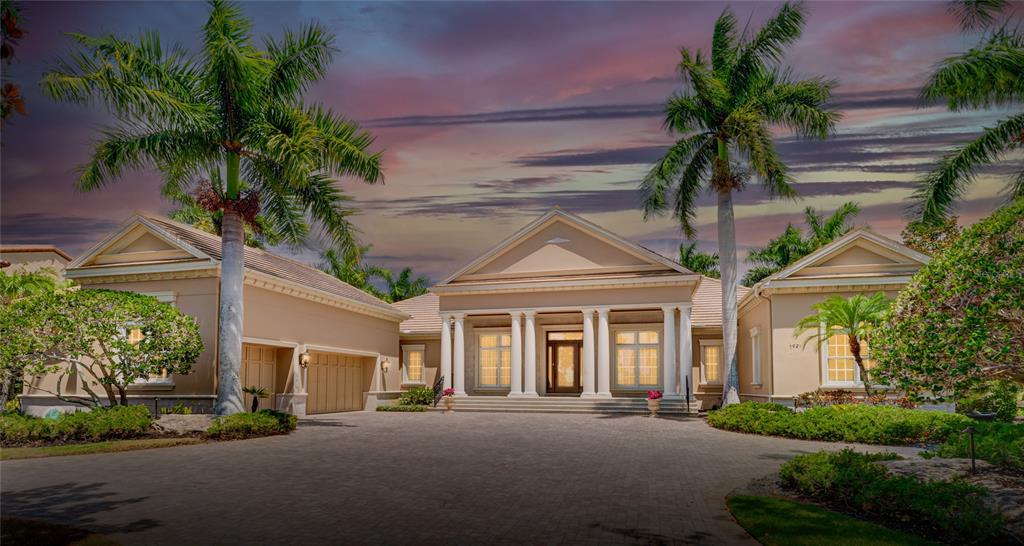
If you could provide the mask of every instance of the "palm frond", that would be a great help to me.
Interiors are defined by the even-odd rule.
[[[826,106],[832,91],[836,84],[835,80],[823,78],[811,78],[795,81],[791,80],[790,71],[773,71],[761,77],[759,84],[764,90],[755,96],[753,106],[763,113],[768,122],[785,126],[794,132],[798,137],[823,139],[834,133],[841,114]]]
[[[956,17],[960,22],[962,30],[966,31],[989,26],[995,21],[995,15],[1004,9],[1008,3],[1007,0],[955,0],[948,5],[947,12]]]
[[[117,127],[103,129],[100,140],[95,144],[93,155],[90,160],[79,168],[78,188],[84,191],[96,189],[105,185],[120,177],[127,170],[140,169],[148,165],[159,166],[196,164],[217,150],[217,143],[211,140],[210,134],[204,131],[163,129],[149,130],[144,126],[137,132]]]
[[[354,176],[367,183],[374,184],[383,181],[383,172],[381,166],[381,154],[368,151],[375,140],[370,133],[364,131],[354,122],[343,118],[331,110],[320,105],[315,105],[305,110],[314,125],[319,130],[323,151],[322,164],[324,169],[339,176]]]
[[[973,108],[985,108],[1024,101],[1024,35],[1007,29],[1000,29],[978,46],[964,53],[943,60],[922,89],[921,98],[926,101],[947,100],[949,109],[958,110]]]
[[[641,182],[641,193],[645,218],[663,213],[667,208],[668,198],[680,174],[690,162],[694,154],[710,136],[705,133],[699,133],[682,139],[675,143],[653,167]]]
[[[313,23],[302,27],[297,33],[286,31],[280,42],[267,37],[265,44],[273,65],[269,80],[270,93],[274,98],[289,100],[307,89],[309,85],[325,77],[335,52],[334,39],[320,24]]]
[[[774,16],[767,21],[749,42],[740,46],[738,58],[731,76],[731,87],[736,90],[744,90],[752,79],[763,73],[768,65],[779,62],[785,49],[799,38],[805,22],[805,9],[803,4],[786,2]]]
[[[730,8],[726,7],[716,21],[712,41],[711,57],[712,61],[712,67],[716,76],[723,81],[729,81],[733,65],[736,61],[737,38],[736,33],[737,20],[735,14]]]

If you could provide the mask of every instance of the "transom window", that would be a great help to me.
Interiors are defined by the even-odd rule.
[[[701,366],[702,382],[708,384],[722,384],[722,363],[723,359],[722,340],[701,340]]]
[[[659,332],[652,330],[625,330],[616,332],[615,339],[616,371],[616,385],[622,387],[652,387],[658,385],[659,337]]]
[[[422,384],[424,381],[424,356],[425,351],[423,345],[402,345],[403,359],[403,383]]]
[[[547,335],[548,340],[556,341],[557,340],[583,340],[583,331],[570,331],[562,332],[554,331],[552,332],[548,332]]]
[[[478,352],[479,374],[478,384],[482,387],[509,387],[511,382],[511,335],[507,333],[481,333],[478,337]]]
[[[828,383],[856,383],[861,381],[860,372],[849,346],[849,336],[845,334],[834,334],[829,337],[827,343],[826,370],[826,378]],[[875,366],[875,362],[869,358],[870,353],[867,339],[862,339],[860,343],[862,356],[865,367],[869,370]]]

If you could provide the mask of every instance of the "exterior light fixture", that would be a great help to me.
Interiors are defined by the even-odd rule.
[[[385,357],[381,362],[381,368],[383,372],[383,373],[387,374],[390,368],[390,362],[389,358]]]
[[[311,359],[311,354],[307,350],[299,354],[299,363],[302,368],[307,368],[309,364]]]

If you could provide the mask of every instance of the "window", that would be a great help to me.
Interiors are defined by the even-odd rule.
[[[564,332],[547,332],[547,340],[583,340],[583,335],[582,331],[566,331]]]
[[[824,375],[826,384],[849,385],[861,383],[860,371],[855,361],[849,345],[849,336],[845,334],[834,334],[829,337],[826,343],[825,352]],[[865,367],[869,370],[875,366],[875,362],[869,358],[870,353],[868,340],[864,339],[860,343],[862,356]]]
[[[402,345],[403,360],[402,364],[403,372],[403,383],[412,384],[420,384],[424,383],[424,356],[425,350],[423,345]]]
[[[761,354],[759,328],[750,329],[751,347],[752,377],[752,385],[762,385]]]
[[[659,352],[659,332],[651,330],[616,331],[615,340],[616,370],[616,385],[620,387],[627,387],[640,388],[657,386],[659,378],[658,370]]]
[[[144,387],[162,386],[165,388],[173,388],[173,379],[166,369],[162,369],[159,373],[152,374],[146,379],[139,379],[131,384]],[[159,302],[171,305],[176,306],[176,292],[149,292],[141,294],[155,297]],[[145,334],[142,329],[134,325],[129,325],[126,334],[129,342],[136,345],[145,339]]]
[[[482,387],[509,387],[511,382],[511,335],[507,333],[481,333],[478,337],[478,385]]]
[[[722,384],[723,362],[722,340],[700,340],[701,352],[701,382],[707,384]]]

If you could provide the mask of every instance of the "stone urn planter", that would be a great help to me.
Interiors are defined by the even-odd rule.
[[[442,401],[444,405],[445,410],[446,414],[454,411],[454,394],[455,392],[453,388],[448,388],[443,391]]]
[[[650,412],[650,417],[656,417],[660,409],[662,397],[663,395],[661,391],[654,390],[652,391],[648,391],[647,402],[647,406]]]

